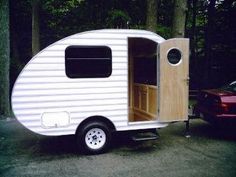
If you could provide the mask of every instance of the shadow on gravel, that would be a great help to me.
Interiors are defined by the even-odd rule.
[[[26,141],[29,146],[32,146],[31,149],[33,153],[40,156],[45,155],[73,155],[77,154],[79,155],[83,155],[83,153],[78,151],[78,149],[76,143],[76,137],[72,135],[68,136],[50,137],[43,136],[39,136],[39,138],[37,142],[27,142],[30,141],[30,140]],[[112,140],[110,149],[113,150],[121,149],[125,151],[136,152],[145,152],[150,151],[156,147],[152,147],[152,143],[144,142],[136,142],[132,141],[128,134],[129,133],[116,133],[112,135]],[[36,143],[33,145],[31,144]],[[26,143],[25,146],[27,146]]]
[[[194,124],[192,127],[190,123],[190,130],[191,134],[195,136],[207,138],[221,140],[232,141],[236,141],[236,124],[233,123],[233,124],[218,125],[206,123],[207,122],[202,122],[200,123]]]
[[[41,154],[61,155],[66,154],[76,154],[77,152],[75,140],[75,136],[71,135],[69,136],[68,134],[68,136],[50,137],[44,137],[38,141],[38,152]]]
[[[111,148],[115,151],[120,150],[118,151],[128,152],[141,153],[150,152],[156,150],[156,148],[157,144],[155,143],[159,140],[153,141],[143,141],[137,142],[132,140],[130,134],[127,132],[120,132],[115,134],[114,134],[112,143]]]

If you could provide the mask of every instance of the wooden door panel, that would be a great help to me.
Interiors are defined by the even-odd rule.
[[[159,69],[160,73],[159,92],[159,98],[160,96],[159,105],[159,121],[163,122],[182,121],[187,120],[188,116],[188,89],[189,67],[189,39],[175,38],[177,39],[171,39],[159,44],[158,53],[159,51],[159,57],[158,59],[160,64]],[[175,49],[180,51],[180,58],[181,58],[179,62],[174,58],[178,58],[178,54],[171,55],[171,49]]]

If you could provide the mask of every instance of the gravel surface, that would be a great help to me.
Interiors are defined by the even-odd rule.
[[[15,119],[11,120],[0,120],[0,177],[25,177],[29,176],[47,177],[60,176],[71,177],[75,176],[84,177],[150,177],[154,176],[167,177],[222,177],[236,177],[236,130],[220,129],[212,126],[200,120],[192,120],[190,125],[191,131],[191,138],[185,138],[183,135],[185,128],[184,123],[178,123],[170,124],[167,128],[159,129],[160,139],[155,141],[137,143],[130,141],[126,133],[118,134],[113,137],[114,141],[109,152],[99,155],[83,155],[78,153],[74,141],[74,136],[52,137],[41,136],[29,131],[21,125]]]

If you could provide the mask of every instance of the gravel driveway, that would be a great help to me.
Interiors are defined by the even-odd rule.
[[[89,156],[77,154],[73,136],[55,137],[48,137],[37,135],[27,130],[23,127],[14,119],[9,121],[3,120],[0,121],[0,177],[25,177],[30,176],[47,177],[60,176],[71,177],[75,176],[84,177],[150,177],[156,176],[165,177],[218,177],[232,177],[236,176],[236,131],[226,129],[220,130],[200,120],[192,120],[190,125],[192,138],[185,138],[183,134],[185,126],[184,123],[180,123],[170,124],[167,128],[159,129],[160,139],[155,141],[136,143],[130,141],[126,134],[117,134],[114,138],[113,146],[109,152],[105,154]]]

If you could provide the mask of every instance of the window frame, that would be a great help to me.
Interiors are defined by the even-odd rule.
[[[65,73],[68,78],[72,79],[89,78],[107,78],[111,76],[112,74],[112,51],[110,47],[105,45],[71,45],[67,47],[66,46],[65,53],[65,57],[64,55],[65,63]],[[88,50],[91,49],[97,49],[101,48],[102,49],[106,49],[109,56],[103,58],[109,60],[108,69],[105,71],[109,71],[107,72],[104,71],[104,73],[101,72],[97,74],[92,73],[90,74],[87,73],[87,75],[85,74],[79,73],[79,72],[75,74],[70,73],[71,66],[70,68],[69,63],[69,59],[67,59],[71,57],[66,57],[70,54],[67,54],[68,50],[70,50],[73,48],[84,48]],[[98,60],[101,59],[101,61],[103,57],[95,58],[97,57],[78,57],[78,60],[82,60],[90,59],[90,63],[94,58],[94,60]],[[76,61],[74,58],[73,60]],[[105,53],[104,55],[106,55]],[[72,56],[71,58],[73,58]]]

